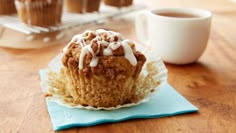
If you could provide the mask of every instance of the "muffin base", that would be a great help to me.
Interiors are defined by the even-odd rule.
[[[71,108],[82,108],[94,110],[102,110],[100,109],[108,110],[112,110],[120,108],[133,106],[148,101],[151,96],[156,92],[158,88],[166,82],[167,75],[165,67],[163,68],[162,66],[162,70],[158,71],[157,69],[163,65],[160,60],[157,62],[150,62],[146,64],[144,70],[142,71],[147,71],[147,74],[146,72],[142,72],[136,80],[135,82],[135,86],[134,90],[136,91],[135,93],[131,92],[134,94],[132,98],[129,102],[112,106],[92,106],[87,104],[89,103],[83,103],[82,104],[80,100],[75,101],[74,96],[72,96],[72,93],[74,93],[76,98],[78,98],[77,91],[72,92],[73,88],[73,84],[71,88],[71,83],[68,83],[68,77],[65,76],[66,74],[65,70],[67,69],[62,68],[60,72],[58,73],[53,69],[53,71],[48,69],[47,71],[48,79],[46,80],[42,80],[41,85],[44,89],[47,88],[44,92],[45,92],[45,95],[48,99],[58,103],[58,104]],[[88,95],[86,96],[90,97],[89,101],[92,102],[92,101],[97,102],[99,99],[95,99],[101,94],[96,95],[98,96],[91,95],[91,91],[87,91]],[[50,66],[57,69],[58,65],[53,63],[57,62],[52,62],[53,64],[57,66]],[[67,90],[69,86],[72,90]],[[119,82],[115,82],[115,84],[119,84]],[[114,92],[117,94],[116,96],[121,94]],[[59,59],[58,56],[55,60]],[[103,94],[104,95],[107,93]]]
[[[117,57],[109,56],[107,57],[100,57],[97,67],[93,68],[88,68],[80,70],[78,69],[78,65],[75,60],[69,59],[67,63],[67,67],[63,67],[62,72],[66,78],[68,85],[67,83],[66,89],[69,94],[73,97],[73,103],[78,104],[101,107],[110,107],[124,104],[134,102],[135,92],[136,92],[135,87],[135,82],[138,76],[137,76],[141,70],[142,62],[138,62],[137,66],[132,66],[126,58],[122,57]],[[99,73],[102,71],[104,73]]]

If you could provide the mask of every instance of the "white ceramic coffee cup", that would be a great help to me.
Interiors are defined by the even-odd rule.
[[[165,62],[176,64],[187,64],[195,62],[201,56],[205,49],[207,45],[208,40],[210,31],[211,20],[212,14],[210,11],[198,9],[186,8],[166,8],[164,9],[160,9],[149,11],[145,11],[137,14],[135,22],[136,27],[136,31],[138,39],[144,43],[147,43],[153,51],[158,53]],[[193,16],[191,17],[183,17],[185,16],[180,17],[166,16],[160,14],[164,13],[175,14],[185,14]]]

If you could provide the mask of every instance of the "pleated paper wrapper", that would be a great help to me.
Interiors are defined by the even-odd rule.
[[[117,107],[97,107],[78,105],[72,105],[63,101],[63,96],[58,95],[54,94],[50,97],[46,97],[47,100],[50,100],[55,102],[60,105],[65,106],[69,108],[82,108],[92,110],[113,110],[121,108],[134,106],[139,104],[144,103],[151,99],[151,98],[154,93],[158,93],[158,89],[162,86],[167,83],[167,72],[168,72],[163,62],[157,53],[152,52],[151,50],[144,46],[139,44],[136,44],[136,49],[144,54],[147,59],[146,63],[145,63],[141,72],[140,75],[142,75],[144,78],[148,76],[148,67],[147,69],[148,64],[152,64],[152,65],[158,72],[150,76],[154,79],[154,80],[159,82],[159,85],[153,88],[153,86],[150,82],[150,88],[147,89],[147,94],[141,99],[137,102],[135,103],[131,103],[115,106]],[[47,93],[50,87],[48,75],[48,73],[52,71],[59,74],[62,67],[63,66],[61,61],[63,54],[61,53],[52,59],[48,66],[48,68],[41,70],[44,74],[43,75],[43,79],[41,76],[41,82],[42,92]],[[143,88],[138,88],[141,89]]]

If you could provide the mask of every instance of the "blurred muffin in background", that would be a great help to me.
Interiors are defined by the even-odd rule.
[[[15,7],[14,0],[0,0],[0,15],[3,15],[12,14],[16,13],[16,8]]]
[[[133,4],[133,0],[104,0],[105,5],[116,7],[122,7],[129,6]]]
[[[63,0],[15,0],[15,2],[18,14],[22,22],[28,25],[39,26],[45,27],[48,26],[53,26],[61,23],[61,19],[63,6]]]
[[[66,0],[65,3],[66,9],[68,12],[81,13],[91,12],[95,12],[99,11],[100,4],[101,0]]]

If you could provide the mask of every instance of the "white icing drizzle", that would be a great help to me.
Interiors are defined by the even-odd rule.
[[[93,56],[93,57],[90,63],[90,67],[96,67],[98,63],[99,58],[97,56]]]
[[[67,46],[63,48],[62,52],[65,53],[68,49],[70,45],[70,43],[66,45]]]
[[[81,34],[77,34],[79,35],[75,35],[72,39],[71,42],[76,42],[74,43],[79,44],[80,43],[82,39]]]
[[[113,54],[112,51],[117,49],[121,46],[119,42],[114,42],[110,43],[110,44],[105,50],[104,48],[103,55],[108,56],[112,55]]]
[[[85,56],[89,50],[89,46],[91,49],[90,45],[86,45],[86,46],[82,48],[79,59],[79,69],[83,69],[83,61]]]
[[[86,45],[89,47],[87,48],[90,53],[91,53],[93,57],[96,56],[92,48],[91,49],[91,45]],[[82,47],[82,49],[83,49],[83,48]]]
[[[110,43],[109,47],[113,50],[115,50],[119,48],[121,44],[118,42],[114,42]]]
[[[113,55],[113,51],[118,49],[121,45],[123,47],[124,55],[124,56],[133,66],[137,65],[137,61],[135,55],[134,57],[133,51],[129,44],[132,41],[127,40],[123,40],[119,33],[111,31],[107,31],[103,29],[99,29],[95,31],[95,32],[87,30],[82,34],[76,35],[72,38],[71,42],[63,49],[64,54],[68,49],[68,48],[72,42],[81,46],[82,47],[79,59],[79,66],[78,64],[79,69],[83,69],[83,65],[84,59],[87,53],[91,53],[92,57],[92,59],[89,65],[91,66],[89,67],[96,67],[98,63],[99,59],[98,55],[100,51],[101,45],[106,48],[103,51],[103,55],[105,56],[109,56]],[[96,37],[91,40],[84,41],[86,40],[87,34],[91,34],[89,33],[97,35],[96,36]],[[97,50],[95,51],[93,51],[92,45],[95,43],[97,46]],[[107,37],[107,42],[105,39],[103,35],[106,35]],[[117,38],[119,40],[114,40]]]
[[[83,47],[86,46],[86,43],[85,43],[81,34],[77,34],[79,35],[75,35],[72,39],[66,46],[67,47],[64,47],[62,51],[63,51],[64,54],[68,49],[71,43],[73,42],[77,44],[80,44],[82,48]]]
[[[126,59],[128,59],[130,63],[134,66],[138,64],[137,63],[136,57],[135,57],[131,48],[128,44],[130,41],[128,40],[124,40],[122,43],[123,48],[124,50],[124,54],[126,55],[124,55]]]
[[[112,55],[113,54],[111,49],[109,47],[105,49],[104,48],[103,55],[108,56]]]
[[[107,41],[103,40],[101,40],[100,44],[104,46],[108,46],[109,44]]]

